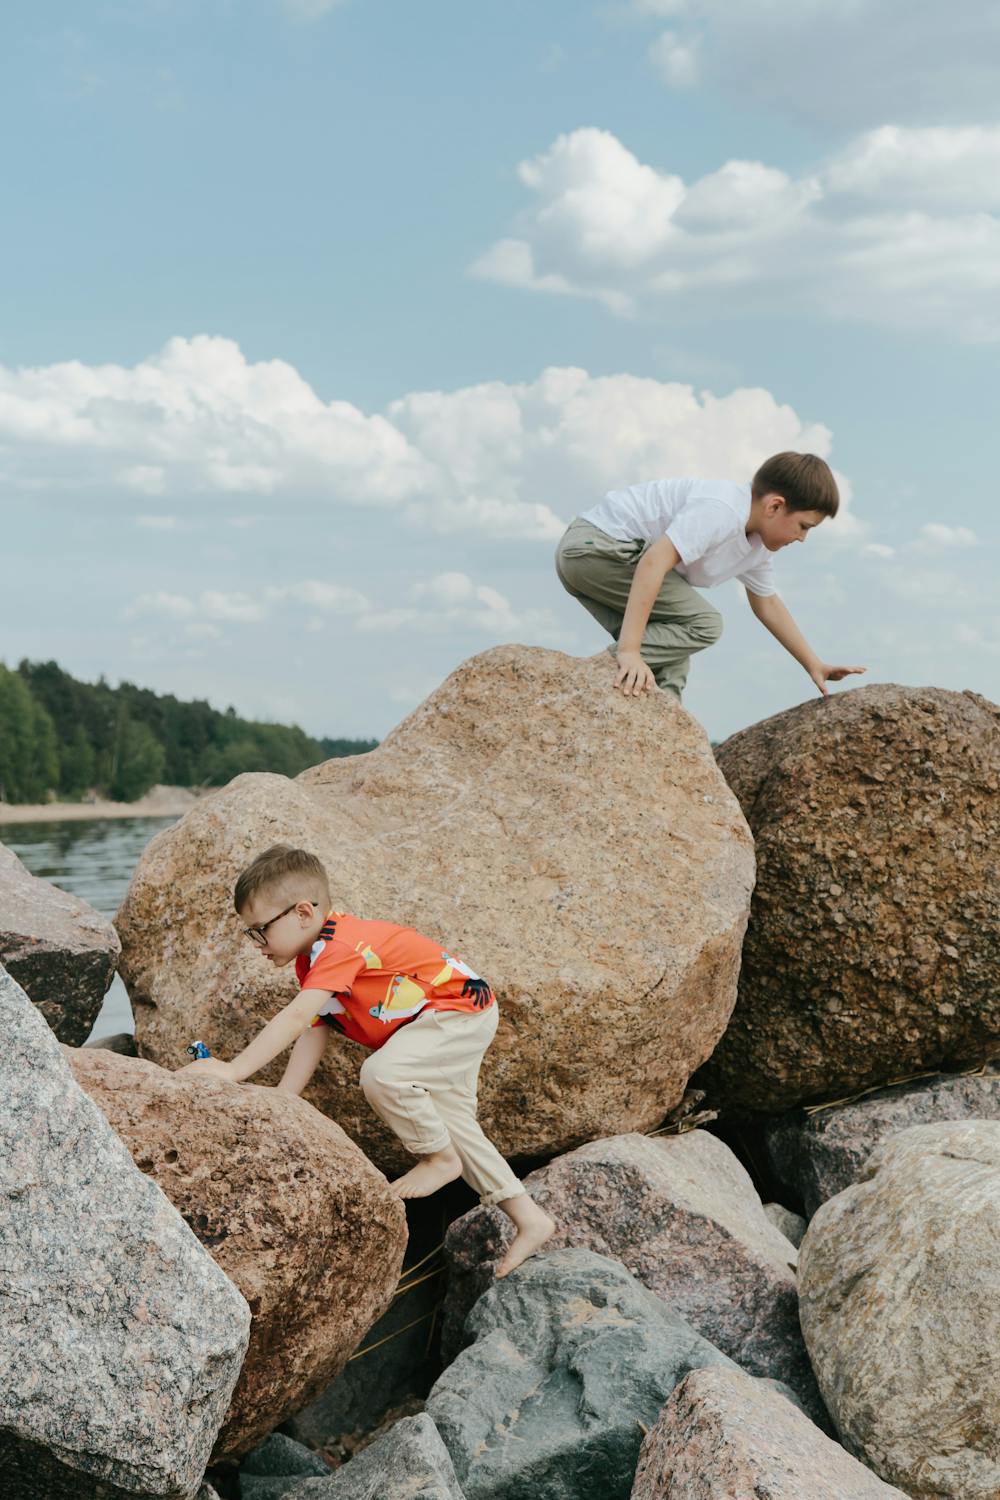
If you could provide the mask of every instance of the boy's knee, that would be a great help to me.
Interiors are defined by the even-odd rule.
[[[377,1054],[373,1053],[366,1058],[361,1067],[359,1077],[360,1086],[367,1099],[371,1100],[372,1096],[381,1094],[385,1091],[386,1080],[379,1076],[379,1065],[377,1061]]]
[[[698,615],[695,624],[697,638],[703,645],[708,646],[718,641],[723,633],[724,623],[723,617],[718,610],[711,608]]]

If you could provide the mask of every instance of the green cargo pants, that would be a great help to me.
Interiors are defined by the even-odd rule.
[[[617,641],[637,563],[648,544],[641,541],[617,541],[589,522],[578,517],[572,522],[558,544],[555,561],[559,581]],[[711,645],[722,635],[723,616],[674,570],[667,573],[651,610],[640,652],[660,687],[680,698],[687,679],[690,655]],[[608,649],[616,656],[615,645]]]

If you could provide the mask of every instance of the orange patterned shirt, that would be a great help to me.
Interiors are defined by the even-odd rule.
[[[370,1049],[380,1048],[393,1032],[426,1009],[478,1012],[496,1002],[490,985],[453,954],[411,928],[331,911],[310,951],[297,956],[295,968],[302,989],[327,991],[330,997],[322,1003],[311,1025],[329,1025]]]

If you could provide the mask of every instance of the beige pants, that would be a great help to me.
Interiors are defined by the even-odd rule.
[[[556,571],[562,585],[618,641],[637,562],[647,547],[642,541],[624,542],[612,538],[581,517],[573,521],[556,547]],[[722,615],[673,569],[666,576],[651,609],[640,650],[641,658],[650,666],[658,686],[680,698],[687,679],[690,656],[716,642],[722,633]],[[608,648],[614,656],[618,647]]]
[[[484,1134],[477,1120],[477,1086],[482,1057],[495,1035],[499,1020],[497,1003],[480,1012],[424,1010],[413,1021],[398,1029],[381,1048],[370,1054],[361,1067],[360,1082],[366,1098],[377,1115],[392,1129],[409,1152],[420,1157],[453,1146],[462,1161],[462,1176],[487,1204],[496,1204],[526,1191],[501,1155]]]

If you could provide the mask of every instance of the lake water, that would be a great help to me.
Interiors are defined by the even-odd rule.
[[[0,841],[21,859],[30,872],[83,899],[109,919],[113,917],[123,897],[142,852],[153,835],[177,821],[175,817],[98,820],[0,825]],[[96,1037],[135,1030],[128,993],[120,977],[116,974],[91,1034]]]

